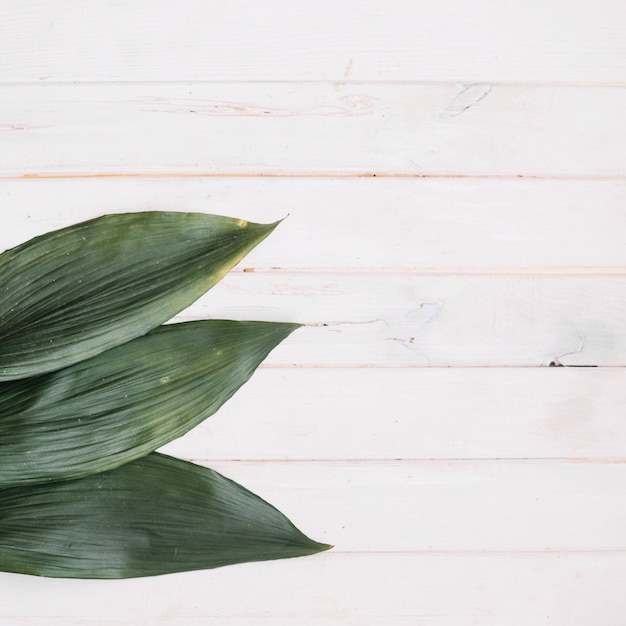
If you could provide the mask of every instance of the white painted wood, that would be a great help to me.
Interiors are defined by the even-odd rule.
[[[99,0],[86,5],[78,0],[51,3],[40,0],[4,0],[1,13],[0,75],[3,81],[25,81],[258,80],[344,80],[523,81],[623,82],[626,70],[622,44],[626,18],[620,0],[577,1],[555,0],[549,3],[533,0],[522,3],[494,3],[489,0],[445,0],[427,3],[398,0],[299,1],[273,0],[269,3],[241,0],[227,3],[203,0],[110,2]]]
[[[177,319],[200,317],[256,318],[329,325],[302,329],[275,353],[274,364],[360,365],[546,365],[556,358],[567,364],[592,365],[624,365],[624,274],[620,273],[599,276],[571,274],[467,275],[462,273],[433,275],[429,272],[379,272],[375,273],[305,272],[234,273]],[[293,249],[306,249],[310,260],[317,255],[313,240],[305,238],[303,246],[299,236],[306,227],[292,233],[289,220],[278,229],[289,236],[272,245],[272,237],[260,248],[267,251],[266,265],[282,264],[277,245],[289,239]],[[342,239],[334,239],[328,230],[331,218],[317,227],[332,247],[321,258],[331,260],[333,247],[342,247]],[[364,248],[371,250],[376,221],[370,216],[370,224],[360,239]],[[92,209],[87,216],[78,208],[59,222],[73,221],[96,214]],[[471,251],[483,249],[468,242],[466,264],[471,268]],[[614,249],[618,248],[620,230],[615,229]],[[596,236],[600,246],[608,225]],[[23,211],[15,223],[27,224]],[[33,222],[38,230],[52,224]],[[24,233],[23,227],[7,231]],[[31,180],[29,187],[40,184]],[[531,238],[530,225],[526,237]]]
[[[332,552],[306,558],[229,567],[216,570],[145,579],[107,582],[39,579],[25,576],[0,575],[3,592],[0,621],[21,626],[199,626],[216,623],[232,626],[290,626],[297,624],[308,626],[342,625],[359,626],[542,626],[553,623],[559,626],[622,626],[626,607],[623,583],[626,572],[626,555],[622,552],[597,553],[463,554],[340,554]]]
[[[486,551],[626,550],[626,464],[622,462],[589,463],[576,460],[499,460],[386,461],[285,462],[210,462],[212,468],[247,487],[285,512],[296,525],[319,541],[333,544],[338,552]]]
[[[622,459],[626,456],[626,421],[619,407],[626,406],[626,368],[417,368],[393,369],[307,368],[297,369],[261,367],[253,377],[218,413],[180,439],[163,448],[167,453],[215,462],[229,459],[303,461],[314,459],[338,460],[417,459],[478,459],[517,458]]]
[[[376,269],[481,272],[520,270],[583,272],[598,270],[626,271],[626,182],[622,180],[480,179],[453,180],[378,178],[341,179],[315,178],[116,178],[21,180],[0,180],[0,251],[45,232],[107,213],[146,210],[177,210],[216,213],[270,223],[290,214],[270,238],[246,257],[239,267],[266,270],[270,268],[356,270]]]
[[[114,210],[197,210],[267,221],[291,216],[223,282],[177,319],[205,316],[300,321],[308,324],[289,338],[221,412],[166,450],[213,466],[275,503],[312,537],[336,543],[335,550],[314,557],[139,580],[95,582],[1,575],[0,622],[28,626],[197,626],[201,624],[397,626],[623,626],[626,612],[626,467],[625,463],[626,287],[624,166],[626,69],[623,41],[626,11],[619,0],[495,3],[490,0],[299,2],[212,1],[146,2],[6,0],[0,7],[0,249],[46,231]],[[613,367],[547,368],[549,362]]]
[[[589,177],[626,176],[622,149],[626,141],[626,124],[622,112],[626,107],[626,87],[534,86],[495,85],[465,104],[461,88],[453,83],[437,84],[229,83],[177,84],[84,85],[16,85],[3,87],[0,103],[0,127],[3,149],[0,153],[0,175],[171,174],[202,175],[231,174],[466,176],[526,176]]]
[[[601,365],[622,366],[626,364],[626,275],[469,275],[408,273],[292,272],[232,272],[209,292],[174,320],[180,321],[206,317],[298,322],[307,325],[294,333],[271,354],[267,362],[275,366],[525,366],[547,365],[553,361],[571,365]]]

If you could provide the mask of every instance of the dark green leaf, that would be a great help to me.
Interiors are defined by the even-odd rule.
[[[149,212],[105,216],[38,237],[0,255],[0,380],[13,380],[56,370],[80,361],[146,333],[185,308],[222,278],[226,272],[275,228],[276,224],[264,225],[212,215],[165,212]]]
[[[98,578],[125,578],[218,567],[231,564],[309,555],[329,548],[306,537],[278,510],[249,491],[212,470],[158,454],[153,454],[111,471],[72,481],[0,490],[0,570],[53,577]]]
[[[0,486],[31,484],[78,477],[112,468],[145,455],[186,432],[216,411],[251,375],[267,354],[299,325],[285,323],[209,320],[162,326],[146,335],[65,369],[38,377],[0,383]]]

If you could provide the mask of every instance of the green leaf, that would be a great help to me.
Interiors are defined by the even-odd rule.
[[[125,578],[218,567],[231,564],[309,555],[332,547],[313,541],[304,535],[278,510],[243,487],[209,469],[159,454],[153,454],[111,471],[72,481],[0,490],[0,570],[53,577],[96,578]]]
[[[203,214],[164,212],[147,212],[104,216],[38,237],[0,255],[0,380],[11,380],[33,376],[71,365],[144,334],[183,310],[222,278],[226,272],[273,230],[277,224],[262,225],[235,219]]]
[[[74,478],[113,468],[145,455],[186,432],[219,409],[251,375],[272,349],[297,328],[298,324],[213,320],[162,326],[142,337],[65,369],[35,378],[0,383],[0,487],[31,484]]]

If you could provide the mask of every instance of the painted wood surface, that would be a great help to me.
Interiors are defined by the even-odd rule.
[[[402,274],[405,270],[434,274],[500,273],[607,274],[626,274],[626,248],[622,234],[626,229],[626,182],[622,180],[447,179],[349,178],[182,178],[174,176],[154,178],[94,178],[23,180],[0,180],[0,208],[6,228],[0,230],[0,247],[4,249],[50,230],[108,213],[140,210],[185,210],[241,216],[251,221],[270,222],[288,216],[267,242],[254,250],[241,263],[238,269],[271,270],[331,270],[340,273],[384,270]]]
[[[183,438],[168,445],[166,450],[173,455],[186,455],[207,463],[232,459],[306,462],[311,460],[350,461],[456,459],[566,459],[573,462],[617,461],[626,457],[626,421],[617,407],[626,405],[626,371],[622,368],[581,368],[567,367],[539,368],[275,368],[264,366],[218,413]]]
[[[600,623],[604,626],[622,626],[626,607],[622,584],[626,571],[626,555],[621,552],[573,552],[561,553],[440,553],[436,554],[384,553],[329,553],[323,557],[271,563],[274,572],[269,576],[266,563],[167,577],[114,582],[45,580],[3,575],[3,617],[7,623],[18,623],[26,604],[30,605],[28,623],[40,626],[138,626],[203,625],[214,622],[237,626],[308,624],[314,626],[330,624],[412,626],[416,624],[484,625],[488,626],[556,623],[583,626]]]
[[[626,176],[622,147],[626,142],[626,86],[592,87],[548,85],[469,85],[418,83],[337,84],[333,83],[212,83],[206,84],[4,85],[0,105],[0,130],[5,148],[0,155],[0,175],[11,176],[109,174],[262,175],[473,176],[591,177]]]
[[[294,523],[312,535],[322,525],[316,536],[322,541],[333,541],[335,552],[458,552],[626,550],[623,528],[626,523],[626,494],[623,489],[623,463],[610,461],[587,464],[578,460],[513,460],[371,461],[361,462],[352,459],[345,461],[308,463],[284,462],[211,462],[211,467],[257,492],[282,510],[288,510]]]
[[[352,0],[337,2],[273,0],[269,5],[247,0],[223,3],[188,0],[174,4],[165,0],[122,2],[93,1],[87,7],[79,0],[51,4],[42,0],[5,0],[0,13],[2,49],[0,74],[6,82],[81,81],[188,81],[229,80],[239,81],[284,80],[465,81],[623,83],[626,69],[622,36],[626,23],[621,0],[571,1],[565,0],[495,3],[490,0],[445,0],[427,4],[405,0]]]
[[[626,86],[625,7],[618,0],[496,3],[487,0],[316,2],[146,2],[8,0],[0,9],[0,250],[44,232],[109,212],[156,210],[205,211],[265,222],[288,216],[272,236],[176,321],[205,317],[298,321],[305,324],[271,355],[251,380],[218,414],[164,450],[209,465],[265,496],[314,538],[335,544],[334,550],[313,557],[146,579],[108,582],[49,580],[1,573],[0,622],[28,626],[334,625],[447,626],[623,626],[626,614],[623,585],[626,568],[626,380],[626,195],[624,162]]]
[[[270,364],[309,366],[540,366],[554,364],[621,366],[626,362],[625,276],[582,275],[552,276],[534,275],[431,275],[404,273],[310,273],[306,274],[241,272],[232,274],[175,319],[180,321],[205,317],[274,320],[304,323],[304,327],[277,348],[267,360]]]

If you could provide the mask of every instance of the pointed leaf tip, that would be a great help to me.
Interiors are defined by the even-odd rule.
[[[299,325],[268,322],[244,322],[224,320],[205,320],[162,326],[139,338],[57,372],[22,380],[0,383],[0,436],[2,451],[0,455],[0,487],[33,484],[54,480],[66,480],[113,468],[145,455],[182,435],[217,411],[252,375],[257,367],[277,345],[296,329]]]
[[[240,485],[207,468],[155,453],[111,471],[72,481],[0,490],[0,570],[51,577],[94,578],[126,578],[211,568],[238,563],[304,556],[327,549],[327,545],[315,542],[304,535],[277,509]]]
[[[231,268],[274,230],[279,223],[259,224],[243,220],[199,213],[144,212],[107,215],[37,237],[0,255],[0,381],[30,377],[71,365],[144,334],[183,310],[220,280]]]

